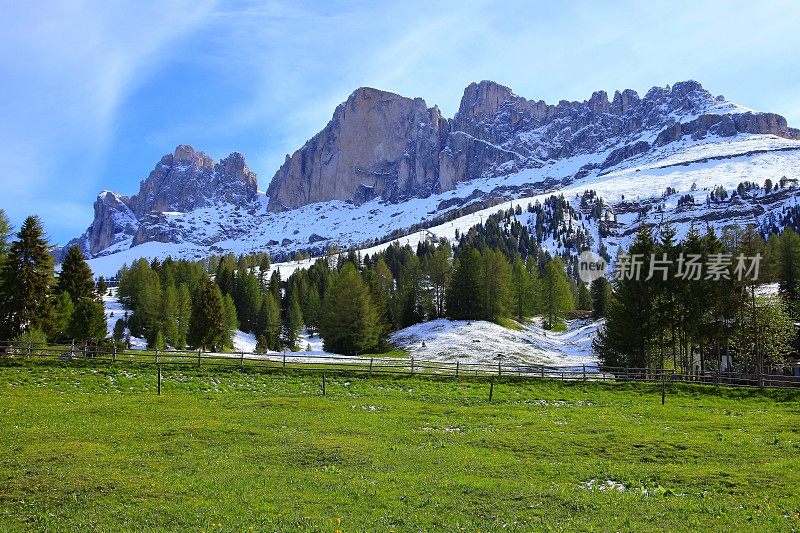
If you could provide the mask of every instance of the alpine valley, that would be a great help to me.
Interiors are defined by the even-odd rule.
[[[360,88],[336,108],[328,125],[283,162],[264,193],[258,190],[256,177],[238,152],[218,162],[199,150],[183,144],[162,158],[132,197],[104,190],[94,203],[94,220],[84,234],[68,243],[80,245],[96,275],[113,276],[120,267],[138,258],[201,258],[213,254],[267,252],[277,261],[287,260],[295,250],[317,255],[332,247],[376,250],[396,240],[414,245],[421,239],[452,238],[501,209],[510,211],[548,251],[568,253],[587,247],[609,256],[628,244],[642,222],[658,227],[669,221],[682,237],[692,225],[756,224],[763,229],[796,224],[798,211],[796,183],[800,173],[800,133],[777,114],[753,111],[710,93],[694,80],[653,88],[642,97],[632,90],[616,91],[611,99],[601,90],[582,102],[562,101],[554,105],[517,96],[508,88],[489,80],[467,86],[455,117],[447,118],[420,98],[410,98],[370,88]]]

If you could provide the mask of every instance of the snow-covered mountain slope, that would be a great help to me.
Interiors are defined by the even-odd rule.
[[[580,219],[573,222],[594,237],[595,250],[602,240],[612,254],[617,245],[625,245],[641,220],[640,211],[647,207],[646,221],[651,224],[673,221],[682,235],[692,223],[722,226],[732,223],[762,223],[788,206],[796,206],[798,189],[790,188],[793,179],[800,178],[800,142],[771,135],[742,135],[727,138],[686,139],[631,158],[605,170],[593,169],[577,179],[572,176],[589,161],[604,159],[605,153],[578,156],[509,175],[473,180],[445,193],[394,204],[377,199],[359,205],[338,201],[314,204],[277,214],[267,211],[267,198],[259,197],[260,204],[249,212],[230,204],[196,209],[185,213],[164,213],[163,229],[179,237],[178,242],[148,242],[132,247],[132,237],[119,241],[89,263],[97,275],[113,276],[121,266],[140,257],[161,258],[168,256],[200,259],[214,253],[246,253],[267,251],[276,256],[294,250],[322,251],[326,246],[359,247],[366,253],[378,252],[395,239],[386,238],[394,233],[400,243],[416,244],[421,238],[444,237],[451,239],[501,209],[542,202],[552,195],[562,195],[580,213],[582,193],[593,189],[603,202],[603,216],[614,222],[606,239],[599,238],[597,220]],[[753,192],[751,198],[731,198],[707,206],[706,197],[720,185],[730,192],[746,181],[763,185],[768,178],[776,185],[786,176],[787,187],[768,194]],[[695,198],[695,205],[678,206],[679,197],[688,194]],[[424,231],[407,231],[419,223],[430,226]],[[546,248],[556,251],[559,243],[542,242]],[[295,265],[282,265],[281,274]],[[671,194],[662,196],[669,187]]]

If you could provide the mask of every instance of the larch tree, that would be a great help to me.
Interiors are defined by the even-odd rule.
[[[558,320],[563,319],[574,307],[574,302],[569,280],[565,272],[565,266],[560,257],[557,256],[547,264],[542,282],[543,289],[542,291],[544,315],[546,320],[545,326],[549,329],[553,328],[556,324]]]
[[[376,310],[370,296],[367,286],[351,262],[346,262],[340,271],[334,275],[323,299],[320,327],[320,331],[326,351],[348,355],[362,354],[379,346],[381,341],[381,331]]]

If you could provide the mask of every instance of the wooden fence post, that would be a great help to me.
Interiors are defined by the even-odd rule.
[[[585,363],[583,366],[582,364],[583,370],[583,381],[586,381],[587,379],[586,368]]]
[[[491,403],[493,396],[493,390],[494,380],[493,376],[490,380],[489,403],[490,401]]]
[[[160,364],[157,365],[158,370],[157,371],[158,375],[158,379],[157,394],[161,396],[161,389],[162,373],[162,369]]]
[[[665,403],[665,396],[666,392],[665,385],[665,377],[662,373],[662,390],[661,401],[662,407]]]
[[[498,365],[498,376],[501,376],[502,370],[501,366],[501,362],[499,360]]]
[[[415,373],[414,372],[414,358],[412,355],[411,359],[411,363],[410,361],[411,367],[411,374]]]
[[[156,349],[155,359],[157,364],[159,363],[159,351],[160,350]]]
[[[244,356],[244,352],[242,350],[240,357],[240,367],[243,367]]]
[[[322,378],[322,393],[324,397],[326,394],[326,377],[324,372],[323,371]]]
[[[197,363],[198,367],[201,365],[201,349],[198,349]]]
[[[459,361],[457,361],[456,364],[456,368],[455,375],[457,379],[459,376]]]
[[[369,374],[371,377],[373,366],[373,359],[371,356],[369,366]]]
[[[286,349],[284,349],[282,363],[283,368],[287,367],[286,366]]]

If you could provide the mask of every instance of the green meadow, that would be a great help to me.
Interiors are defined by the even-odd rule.
[[[9,361],[0,362],[0,531],[659,531],[797,531],[800,524],[800,392],[677,385],[668,388],[664,407],[659,385],[496,380],[491,403],[488,382],[416,377],[368,377],[364,375],[327,375],[325,397],[319,375],[227,369],[164,368],[161,396],[156,394],[156,370],[153,366]]]

